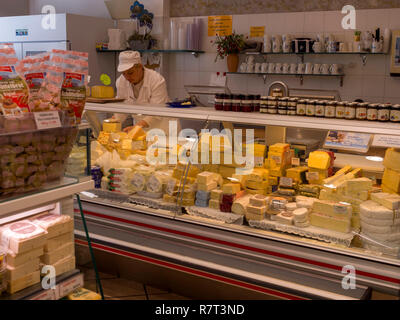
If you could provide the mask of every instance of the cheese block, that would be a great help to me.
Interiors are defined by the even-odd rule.
[[[322,170],[327,170],[331,165],[331,158],[329,154],[327,152],[323,151],[315,151],[310,153],[308,161],[308,167],[317,169]]]
[[[43,229],[47,231],[47,238],[53,238],[60,235],[70,232],[72,234],[74,227],[73,219],[69,216],[65,215],[46,213],[42,213],[44,214],[36,215],[29,219],[33,223],[37,225]]]
[[[39,247],[43,247],[47,239],[47,232],[43,229],[28,220],[22,220],[3,226],[0,231],[1,235],[1,241],[5,247],[17,254],[29,251]]]
[[[383,193],[371,193],[371,200],[391,210],[396,210],[400,209],[400,196],[395,194]]]
[[[9,265],[7,265],[6,277],[8,281],[14,281],[25,276],[26,275],[34,272],[39,270],[39,261],[40,261],[39,257],[38,257],[33,260],[29,261],[22,265],[16,266],[18,267],[13,267]]]
[[[146,134],[142,127],[138,126],[134,126],[128,133],[126,138],[128,139],[135,140],[140,137],[142,136],[146,136]]]
[[[382,191],[385,193],[393,194],[394,195],[398,193],[395,190],[388,186],[384,184],[382,184]]]
[[[58,261],[52,265],[55,269],[56,273],[56,276],[60,276],[59,275],[75,269],[75,257],[73,256],[68,256]],[[42,276],[45,276],[46,274],[47,273],[42,273]],[[41,271],[44,264],[41,264]]]
[[[245,216],[247,221],[251,221],[251,220],[255,221],[259,221],[264,220],[264,215],[254,214],[247,212]]]
[[[207,184],[203,184],[199,183],[197,186],[198,190],[206,192],[208,192],[212,190],[217,188],[218,186],[217,182],[215,181],[213,181]]]
[[[373,184],[372,180],[368,178],[359,178],[355,179],[351,179],[346,181],[347,183],[346,190],[347,188],[347,193],[356,193],[362,191],[367,191],[371,189]]]
[[[268,180],[269,174],[269,170],[261,168],[256,168],[247,176],[247,180],[251,180],[252,181],[261,183],[262,182],[265,180]]]
[[[12,294],[40,282],[40,271],[36,271],[26,275],[23,277],[13,281],[8,281],[7,292],[10,294]]]
[[[349,233],[351,229],[351,222],[349,218],[339,218],[326,215],[321,213],[313,212],[310,217],[310,224],[314,226],[334,231],[345,233]]]
[[[350,219],[352,214],[352,206],[349,204],[341,203],[330,201],[315,200],[313,206],[313,212],[322,213],[328,216],[336,218],[340,218],[344,217]]]
[[[381,205],[376,202],[370,200],[365,202],[360,205],[360,212],[361,218],[366,217],[366,218],[377,219],[382,219],[386,220],[388,219],[393,221],[394,217],[394,211],[385,207]]]
[[[195,201],[194,198],[192,199],[183,199],[182,202],[182,206],[186,206],[184,207],[190,206],[194,206]]]
[[[266,196],[268,192],[268,190],[266,189],[254,189],[246,188],[245,191],[250,194],[253,195],[262,195]]]
[[[269,199],[269,198],[263,195],[258,194],[256,195],[251,196],[250,201],[250,205],[258,207],[262,207],[266,206]]]
[[[172,196],[168,194],[164,194],[163,197],[163,201],[169,203],[175,203],[177,202],[177,198],[176,196]]]
[[[296,191],[294,189],[284,188],[279,187],[278,189],[278,193],[281,195],[286,196],[294,196],[296,195]]]
[[[286,177],[294,179],[292,180],[299,183],[305,183],[306,181],[306,172],[308,171],[308,167],[295,167],[286,170]]]
[[[62,234],[56,237],[51,238],[47,239],[47,240],[44,246],[44,250],[45,252],[49,252],[53,251],[62,246],[66,244],[74,241],[74,233],[72,232],[67,232],[69,233]]]
[[[361,227],[363,232],[368,233],[372,233],[387,234],[396,233],[400,232],[400,227],[399,225],[383,226],[378,226],[374,224],[369,224],[367,223],[363,220],[361,220]]]
[[[111,133],[103,131],[101,131],[98,136],[97,140],[101,145],[105,145],[106,146],[109,142],[110,136],[111,138]]]
[[[220,201],[218,200],[211,199],[209,202],[209,208],[217,210],[221,209],[220,208]]]
[[[278,185],[278,177],[274,177],[270,176],[268,179],[269,186],[270,185]]]
[[[227,178],[231,178],[235,173],[236,175],[236,168],[224,166],[222,164],[219,168],[219,173],[222,177],[226,179]]]
[[[246,211],[251,214],[253,214],[264,215],[266,212],[266,206],[261,206],[261,207],[250,205],[252,204],[248,204],[246,207]]]
[[[240,192],[241,189],[239,184],[234,184],[230,183],[232,184],[224,184],[222,187],[223,194],[235,194],[239,192]]]
[[[84,288],[80,288],[75,290],[67,296],[67,299],[70,300],[87,300],[85,301],[94,300],[102,300],[101,295],[98,294],[92,291],[88,290]]]
[[[379,226],[399,226],[400,224],[400,218],[390,219],[376,219],[368,217],[365,215],[360,216],[360,220],[370,225]]]
[[[273,162],[272,166],[275,167],[283,168],[286,164],[285,152],[277,152],[269,151],[268,154],[268,159],[269,159]]]
[[[40,258],[41,262],[47,265],[53,265],[53,264],[67,256],[75,254],[74,245],[73,241],[64,245],[53,251],[47,252]]]
[[[287,203],[286,206],[286,211],[292,212],[296,210],[297,208],[297,203],[293,202],[289,203]]]
[[[209,200],[211,196],[211,193],[210,192],[198,190],[196,193],[196,199],[205,200]]]
[[[282,168],[281,168],[277,167],[279,168],[274,168],[269,170],[269,172],[272,177],[284,177],[286,173],[286,170]]]
[[[235,174],[233,175],[232,176],[232,180],[230,180],[234,183],[239,183],[241,186],[241,188],[245,188],[246,184],[246,182],[247,176],[245,175]]]
[[[285,143],[277,143],[269,146],[269,151],[271,152],[282,153],[288,151],[290,149],[290,145]]]
[[[297,222],[304,222],[308,220],[308,209],[306,208],[298,208],[292,212],[294,221]]]
[[[276,221],[283,224],[288,225],[292,225],[293,223],[293,215],[286,212],[282,212],[275,216],[275,221]]]
[[[222,201],[222,197],[223,193],[222,190],[218,189],[214,189],[213,191],[212,189],[210,196],[211,200],[215,200]]]
[[[98,85],[96,86],[92,86],[91,89],[91,96],[94,98],[114,98],[115,94],[114,92],[114,88],[111,86],[102,86]]]
[[[363,201],[367,201],[369,198],[369,193],[368,191],[352,192],[351,192],[347,189],[345,194],[347,197],[359,199]]]
[[[210,206],[209,205],[209,200],[197,199],[195,201],[195,206],[207,208],[206,207]]]
[[[215,173],[211,172],[202,172],[197,175],[197,183],[200,184],[207,185],[216,180]]]
[[[23,265],[28,262],[32,261],[40,257],[44,252],[43,247],[39,247],[34,249],[33,249],[24,253],[16,254],[10,251],[7,253],[6,258],[7,265],[11,267],[16,267],[22,265]]]
[[[385,167],[385,168],[393,170],[400,172],[400,152],[397,150],[393,148],[388,148],[386,151],[384,160],[383,164]]]
[[[257,182],[249,180],[246,180],[245,188],[256,189],[267,189],[269,186],[268,181]]]
[[[334,176],[324,179],[324,185],[335,185],[345,180],[345,176],[352,168],[352,167],[348,165],[336,172]]]
[[[245,215],[246,213],[246,207],[249,205],[251,196],[250,195],[246,195],[246,196],[236,199],[233,204],[231,209],[233,213],[240,215]]]

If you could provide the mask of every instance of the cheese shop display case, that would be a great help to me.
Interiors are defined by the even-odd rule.
[[[83,209],[88,221],[94,248],[103,251],[231,285],[269,297],[288,299],[368,299],[374,291],[400,297],[400,149],[394,148],[400,133],[399,124],[346,120],[287,116],[252,113],[219,112],[211,108],[200,107],[176,110],[164,106],[87,103],[86,110],[92,113],[90,122],[101,129],[91,142],[91,167],[97,187],[82,196]],[[75,214],[77,244],[85,245],[82,220]],[[146,117],[155,127],[145,129],[127,124],[126,117],[134,123]],[[345,283],[352,271],[356,275],[351,291]]]

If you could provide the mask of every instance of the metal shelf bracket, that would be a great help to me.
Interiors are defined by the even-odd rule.
[[[362,59],[363,66],[366,66],[367,62],[367,55],[365,54],[360,54],[360,55]]]

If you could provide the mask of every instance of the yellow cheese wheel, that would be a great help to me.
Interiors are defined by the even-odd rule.
[[[114,98],[115,94],[114,92],[114,88],[110,86],[92,86],[91,89],[91,93],[93,98]]]

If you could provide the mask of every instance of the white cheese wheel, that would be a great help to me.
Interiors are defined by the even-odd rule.
[[[373,201],[366,201],[360,205],[360,216],[363,217],[377,219],[389,219],[393,220],[394,218],[394,211],[386,208]]]
[[[294,202],[286,204],[286,209],[287,211],[291,211],[291,212],[296,210],[297,208],[297,204]]]
[[[304,208],[300,208],[293,211],[293,213],[294,221],[299,222],[303,222],[307,221],[308,217],[308,209]]]

